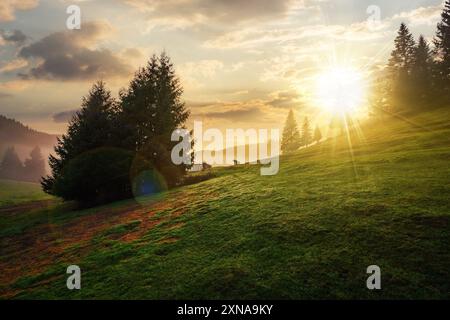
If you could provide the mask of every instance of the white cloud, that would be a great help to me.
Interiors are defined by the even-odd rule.
[[[435,5],[437,6],[422,7],[406,12],[402,12],[392,17],[392,20],[400,20],[405,21],[412,25],[435,25],[439,21],[442,10],[442,5]]]

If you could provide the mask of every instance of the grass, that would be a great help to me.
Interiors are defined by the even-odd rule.
[[[0,259],[0,294],[1,298],[90,299],[255,299],[398,299],[450,299],[450,206],[449,202],[450,116],[446,109],[414,116],[409,123],[393,118],[374,120],[362,127],[362,134],[351,133],[353,154],[345,137],[327,141],[281,158],[279,175],[273,176],[260,176],[258,166],[243,166],[215,169],[216,178],[147,198],[124,201],[86,210],[73,211],[69,204],[53,201],[44,208],[8,212],[0,217],[0,244],[2,251]],[[66,290],[66,267],[72,264],[80,265],[82,272],[82,289],[77,291]],[[366,288],[367,267],[373,264],[380,266],[382,274],[382,290],[372,292]]]
[[[17,204],[29,201],[46,200],[51,199],[51,197],[45,194],[41,189],[39,184],[24,182],[19,182],[7,180],[0,180],[0,207]]]

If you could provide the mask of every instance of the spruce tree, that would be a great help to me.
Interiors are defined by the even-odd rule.
[[[171,151],[178,142],[171,141],[172,132],[177,129],[184,129],[189,113],[181,99],[183,90],[179,79],[176,75],[171,59],[163,52],[159,57],[154,55],[149,61],[146,67],[139,70],[135,75],[128,88],[120,93],[121,103],[121,116],[126,135],[123,140],[127,148],[139,153],[163,175],[169,187],[177,184],[188,169],[190,165],[174,165],[171,160]]]
[[[414,56],[413,72],[420,74],[425,77],[429,77],[432,60],[431,52],[430,47],[422,34],[419,38],[417,46],[415,49]]]
[[[37,145],[30,153],[30,157],[25,160],[24,165],[24,170],[25,180],[32,182],[39,182],[41,178],[45,175],[45,162],[40,149]]]
[[[399,73],[404,73],[408,74],[411,70],[414,62],[415,46],[415,42],[413,36],[406,25],[407,24],[401,23],[397,36],[395,40],[395,47],[391,54],[391,57],[389,61],[389,67],[392,72]]]
[[[115,160],[108,159],[109,148],[115,147],[118,142],[115,132],[123,129],[113,127],[117,104],[101,80],[93,85],[88,95],[82,99],[82,107],[70,121],[67,133],[60,138],[55,149],[55,156],[51,155],[48,159],[52,174],[42,179],[41,183],[44,191],[68,200],[94,201],[108,184],[112,186],[112,179],[123,174],[115,171],[123,168],[120,163],[115,162],[118,157],[115,151],[111,152]],[[101,155],[92,155],[97,150]]]
[[[434,52],[437,64],[436,72],[440,87],[444,89],[448,95],[450,88],[450,23],[450,0],[446,0],[443,11],[441,15],[441,20],[437,26],[437,32],[434,41],[434,45],[435,47]]]
[[[391,89],[389,93],[389,98],[391,106],[398,109],[404,109],[409,106],[410,103],[414,101],[412,96],[413,88],[412,83],[413,83],[411,74],[414,66],[415,52],[416,52],[415,43],[413,36],[405,24],[401,23],[395,42],[395,47],[391,54],[388,67],[391,83]]]
[[[2,162],[0,164],[0,178],[14,180],[23,180],[23,165],[14,147],[9,147],[5,152]]]
[[[301,142],[302,146],[308,146],[312,141],[312,135],[310,123],[308,117],[305,117],[302,127],[302,129]]]
[[[296,150],[301,146],[301,142],[300,135],[293,111],[291,109],[288,114],[287,120],[286,121],[283,132],[281,146],[281,151],[284,153],[288,153],[292,152]]]
[[[412,78],[414,89],[412,93],[415,100],[415,105],[421,108],[428,106],[431,94],[432,86],[432,66],[433,68],[432,61],[431,50],[425,38],[421,35],[419,38],[417,46],[415,49],[413,70],[412,71]]]
[[[106,87],[104,82],[100,81],[92,86],[88,95],[82,98],[82,103],[81,108],[74,116],[69,123],[67,133],[58,138],[58,142],[55,148],[56,156],[51,155],[49,158],[49,163],[52,170],[52,175],[56,178],[66,163],[70,160],[84,152],[100,147],[109,146],[113,143],[111,121],[114,115],[115,101],[112,97],[110,92]],[[48,179],[44,179],[51,184],[52,178]]]
[[[322,134],[319,127],[317,125],[314,132],[314,140],[315,142],[319,142],[322,138]]]

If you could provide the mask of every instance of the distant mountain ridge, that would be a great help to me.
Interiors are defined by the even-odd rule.
[[[8,118],[0,114],[0,145],[19,145],[31,147],[37,146],[46,147],[51,147],[55,145],[57,137],[57,135],[55,135],[37,131],[27,126],[16,120]]]

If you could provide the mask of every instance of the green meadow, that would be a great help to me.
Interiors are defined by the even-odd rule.
[[[197,184],[178,188],[152,197],[123,201],[100,207],[80,210],[72,204],[48,198],[34,186],[1,182],[0,213],[0,298],[91,299],[385,299],[450,299],[450,115],[447,108],[401,119],[393,117],[370,120],[346,135],[325,141],[281,158],[279,174],[272,176],[261,176],[257,165],[244,165],[213,169],[216,177]],[[368,290],[366,286],[366,268],[377,264],[381,269],[382,290]],[[66,267],[77,264],[81,269],[81,290],[66,289]]]
[[[41,190],[41,186],[39,184],[24,182],[20,182],[0,179],[0,208],[5,206],[12,205],[32,201],[52,199],[52,197],[46,194]]]

